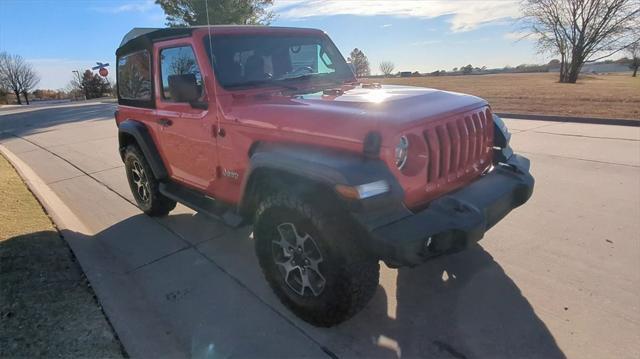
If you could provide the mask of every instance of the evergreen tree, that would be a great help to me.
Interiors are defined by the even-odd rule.
[[[348,61],[352,63],[355,68],[355,72],[357,77],[365,77],[370,75],[370,67],[369,62],[366,56],[362,51],[357,48],[355,48],[350,54]]]

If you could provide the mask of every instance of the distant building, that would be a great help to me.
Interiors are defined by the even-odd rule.
[[[606,63],[599,63],[584,64],[581,70],[581,73],[602,73],[621,72],[625,72],[630,71],[629,65],[614,62]],[[560,68],[559,66],[549,66],[549,72],[559,72]]]

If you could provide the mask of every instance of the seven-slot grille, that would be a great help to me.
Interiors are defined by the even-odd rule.
[[[456,117],[427,129],[423,133],[427,146],[427,183],[432,184],[442,182],[451,182],[472,172],[478,172],[484,170],[491,162],[491,149],[493,145],[493,122],[490,110],[486,109]]]

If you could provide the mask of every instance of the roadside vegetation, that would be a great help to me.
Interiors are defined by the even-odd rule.
[[[0,315],[0,358],[58,357],[89,358],[116,358],[125,356],[118,340],[103,313],[83,273],[66,243],[61,237],[40,205],[5,158],[0,155],[0,211]]]
[[[629,73],[603,75],[582,75],[576,84],[558,83],[557,73],[532,73],[530,74],[499,74],[460,76],[438,76],[395,78],[377,78],[371,80],[381,83],[435,88],[450,91],[466,93],[484,98],[491,104],[494,111],[510,113],[609,118],[640,119],[640,77],[631,77]]]

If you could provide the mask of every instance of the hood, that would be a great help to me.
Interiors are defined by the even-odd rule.
[[[383,85],[378,88],[364,88],[360,85],[357,87],[345,90],[343,94],[332,96],[319,92],[297,96],[298,100],[312,105],[323,104],[332,104],[339,107],[350,107],[359,108],[378,120],[394,126],[404,127],[405,125],[430,119],[446,116],[486,105],[486,100],[470,95],[427,88],[407,86]]]
[[[440,119],[487,105],[486,101],[475,96],[426,88],[405,86],[383,85],[378,88],[365,88],[358,86],[345,86],[332,93],[328,91],[296,95],[271,94],[267,95],[245,96],[236,99],[231,107],[231,114],[239,121],[244,121],[249,125],[264,126],[286,132],[325,137],[355,143],[361,143],[366,135],[373,130],[382,133],[384,146],[385,138],[392,137],[405,130],[429,121]]]

